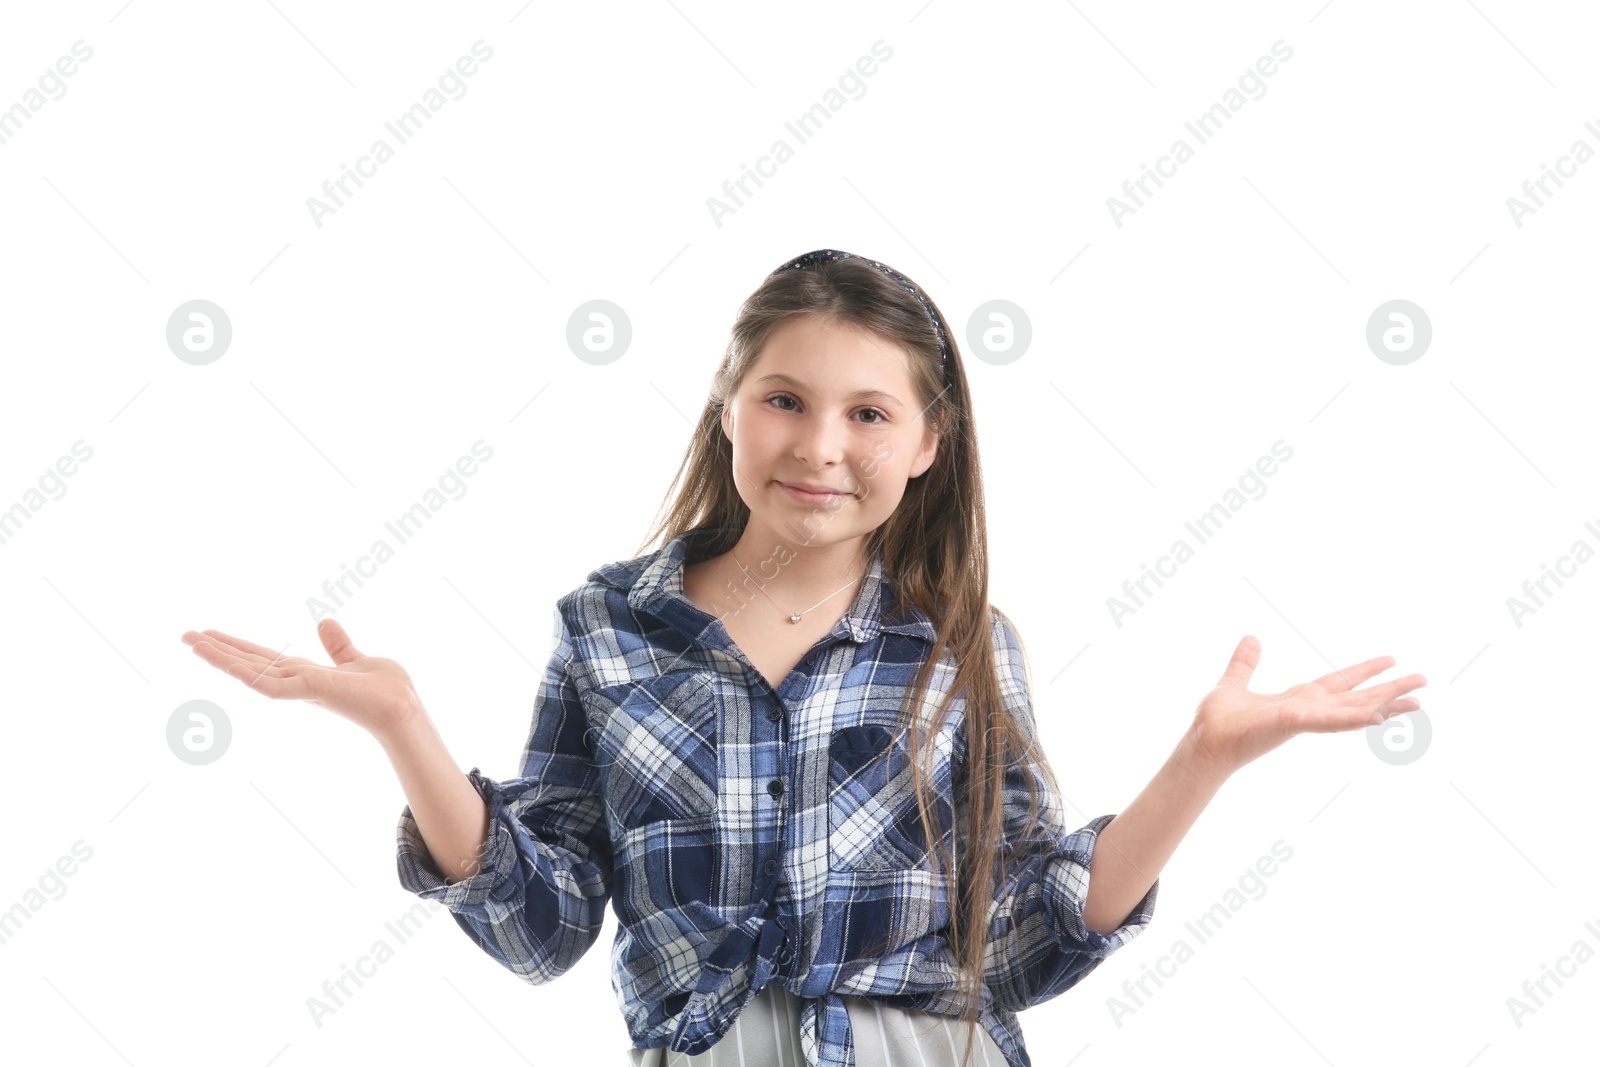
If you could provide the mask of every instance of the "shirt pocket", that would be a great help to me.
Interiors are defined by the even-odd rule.
[[[640,681],[596,690],[607,711],[597,729],[597,758],[602,770],[604,799],[614,836],[663,820],[697,820],[715,812],[718,790],[718,734],[721,699],[699,670],[674,670]]]
[[[864,723],[838,728],[830,738],[828,822],[830,865],[832,871],[855,874],[892,873],[930,867],[930,848],[923,832],[912,775],[910,746],[904,732],[883,724]],[[937,739],[931,764],[925,764],[924,788],[930,802],[930,815],[936,835],[949,836],[952,826],[952,728],[948,724]]]
[[[631,988],[629,1002],[657,1004],[670,996],[680,996],[690,990],[700,970],[688,967],[687,960],[705,959],[735,924],[713,901],[722,863],[714,816],[707,816],[659,821],[624,831],[618,851],[613,888],[620,924],[612,958]],[[664,966],[665,953],[675,962]]]

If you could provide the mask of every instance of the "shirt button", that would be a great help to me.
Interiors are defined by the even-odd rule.
[[[775,779],[768,782],[768,791],[775,799],[782,795],[784,788],[783,783],[779,780]]]
[[[776,872],[778,864],[776,860],[770,859],[764,863],[764,871],[768,876]]]
[[[781,719],[783,713],[781,707],[777,705],[773,705],[767,712],[767,716],[771,721],[776,722]]]

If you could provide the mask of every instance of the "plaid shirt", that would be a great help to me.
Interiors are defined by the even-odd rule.
[[[558,602],[555,647],[538,690],[519,777],[500,782],[467,772],[489,809],[489,838],[478,874],[447,885],[431,859],[407,805],[398,826],[398,875],[406,890],[442,902],[483,951],[531,984],[546,983],[570,969],[598,938],[609,899],[619,920],[611,952],[614,985],[634,1047],[701,1053],[715,1043],[764,983],[775,980],[806,1001],[799,1028],[809,1067],[855,1067],[851,1023],[840,993],[892,999],[900,1007],[956,1016],[958,975],[945,936],[951,904],[948,881],[931,873],[908,766],[910,748],[896,726],[904,693],[936,634],[920,610],[892,614],[894,586],[875,559],[846,614],[774,690],[716,620],[683,594],[683,567],[704,557],[702,532],[692,531],[639,558],[604,565]],[[1005,841],[1018,841],[1027,816],[1024,773],[1040,787],[1049,845],[1010,850],[1012,869],[993,906],[980,1021],[1014,1067],[1032,1067],[1015,1013],[1069,989],[1151,921],[1159,883],[1154,884],[1123,926],[1105,938],[1085,928],[1082,917],[1096,835],[1114,816],[1104,815],[1071,833],[1036,767],[1013,764],[1006,777]],[[938,738],[935,772],[928,783],[946,839],[964,809],[964,699],[958,696]],[[997,612],[990,615],[1002,695],[1010,714],[1035,738],[1025,655],[1015,625]],[[932,676],[929,707],[950,687],[955,666],[947,653]]]

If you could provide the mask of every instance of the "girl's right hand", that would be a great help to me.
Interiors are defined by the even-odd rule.
[[[357,724],[381,740],[424,712],[407,672],[397,662],[387,658],[363,656],[353,645],[343,627],[330,617],[319,622],[317,632],[334,665],[326,666],[301,657],[284,657],[269,648],[214,630],[184,632],[182,638],[200,657],[257,692],[274,699],[299,699],[331,710]]]

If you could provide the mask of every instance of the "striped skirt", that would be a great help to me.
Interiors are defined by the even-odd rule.
[[[691,1056],[661,1048],[629,1049],[630,1067],[805,1067],[799,1037],[801,1000],[775,981],[767,983],[736,1018],[732,1027],[717,1043],[703,1053]],[[843,995],[851,1022],[858,1067],[960,1067],[967,1038],[965,1021],[891,1006],[871,998]],[[972,1052],[966,1067],[1008,1067],[1004,1055],[980,1022],[973,1037]]]

